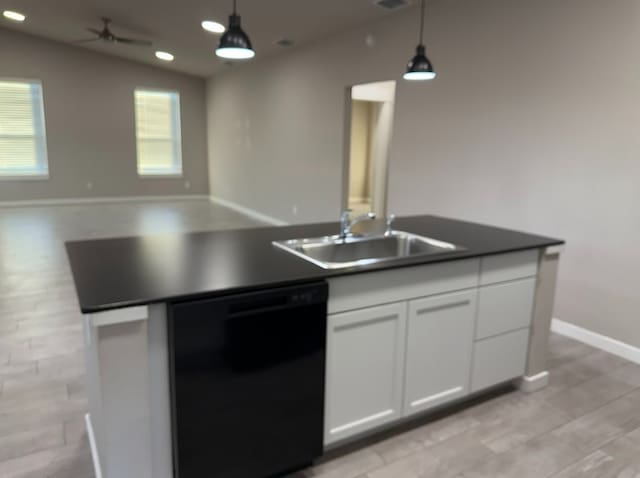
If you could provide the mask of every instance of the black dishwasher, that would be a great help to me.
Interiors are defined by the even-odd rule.
[[[169,305],[169,338],[175,478],[265,478],[308,465],[322,454],[327,303],[328,288],[324,281],[174,304]]]

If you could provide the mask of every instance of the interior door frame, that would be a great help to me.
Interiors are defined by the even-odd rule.
[[[347,86],[344,93],[343,151],[342,172],[342,186],[341,209],[338,214],[349,209],[349,187],[350,181],[351,143],[352,109],[353,96],[352,91],[355,86],[362,85],[367,85],[372,83],[389,82],[394,82],[394,91],[392,103],[393,109],[390,121],[390,128],[387,147],[387,154],[384,173],[385,178],[384,185],[384,201],[383,214],[388,214],[388,188],[390,152],[393,139],[393,131],[395,123],[397,92],[397,83],[396,79],[388,79],[365,82]],[[386,101],[368,100],[372,102],[387,103]],[[375,189],[375,183],[371,186]],[[371,191],[372,197],[375,191]],[[381,173],[376,170],[375,174]]]
[[[350,171],[351,149],[352,106],[352,91],[353,85],[346,87],[344,94],[344,104],[343,141],[342,181],[342,189],[341,208],[338,212],[337,218],[344,211],[348,210],[349,206],[349,189]]]

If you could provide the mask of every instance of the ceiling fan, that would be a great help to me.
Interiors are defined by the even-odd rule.
[[[152,42],[147,40],[128,38],[117,36],[110,29],[111,19],[102,16],[103,27],[102,30],[91,28],[86,28],[86,30],[96,35],[95,38],[83,39],[72,42],[75,43],[87,43],[97,41],[102,41],[106,43],[118,43],[134,45],[151,46]]]

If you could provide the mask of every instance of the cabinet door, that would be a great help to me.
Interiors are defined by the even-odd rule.
[[[406,324],[406,303],[397,303],[331,315],[328,319],[325,434],[325,444],[332,443],[395,420],[402,416],[402,382],[404,366],[404,351]]]
[[[405,396],[404,413],[408,415],[423,411],[467,394],[469,388],[474,332],[474,325],[476,305],[476,290],[457,292],[411,301],[409,305],[407,340]]]

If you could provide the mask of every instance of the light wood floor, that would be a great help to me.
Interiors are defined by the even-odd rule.
[[[0,478],[91,478],[93,473],[83,420],[87,407],[84,385],[84,366],[80,318],[63,247],[64,240],[83,238],[244,227],[255,224],[237,213],[202,202],[66,206],[43,208],[0,209]],[[408,478],[543,477],[640,478],[640,366],[555,335],[550,342],[551,386],[537,394],[507,393],[377,442],[367,443],[363,448],[333,458],[294,476],[332,478]]]

